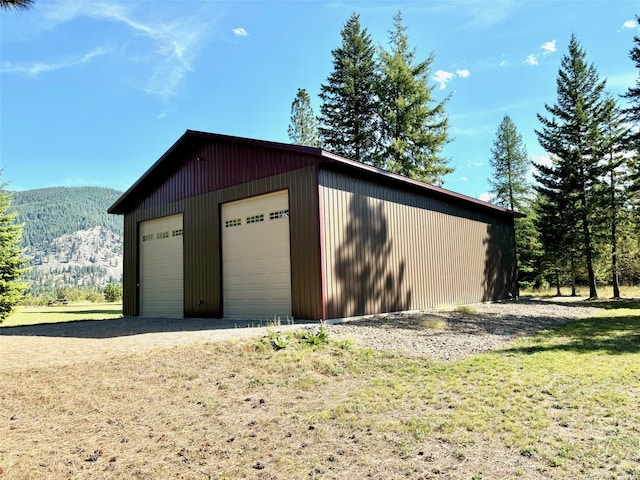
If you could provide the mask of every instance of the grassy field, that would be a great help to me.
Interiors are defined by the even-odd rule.
[[[52,323],[65,322],[83,320],[96,320],[122,317],[122,303],[76,303],[78,304],[43,306],[20,306],[16,307],[14,312],[1,323],[0,327]]]
[[[380,351],[357,348],[350,343],[273,333],[261,340],[195,345],[62,367],[27,369],[0,367],[0,478],[140,479],[155,478],[188,479],[408,479],[639,479],[640,471],[640,302],[603,303],[599,317],[576,321],[534,337],[517,340],[501,350],[449,364],[440,364]]]
[[[522,290],[519,294],[523,297],[554,297],[557,292],[555,287],[551,288],[532,290]],[[620,291],[621,297],[626,298],[640,298],[640,286],[621,286]],[[611,286],[600,286],[597,287],[599,297],[606,298],[612,297],[613,291]],[[589,290],[588,286],[576,286],[576,292],[577,296],[589,297]],[[561,294],[568,297],[571,293],[571,286],[565,286],[561,288]]]

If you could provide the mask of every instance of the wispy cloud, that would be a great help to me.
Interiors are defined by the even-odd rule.
[[[556,41],[554,38],[553,40],[545,42],[540,46],[542,57],[556,52]],[[526,64],[534,66],[539,64],[540,52],[532,53],[532,54],[528,55],[524,61]]]
[[[638,25],[636,21],[632,19],[624,22],[622,26],[622,29],[634,29],[639,26]]]
[[[58,61],[50,62],[17,63],[7,62],[0,63],[0,72],[5,73],[14,73],[23,74],[32,77],[36,77],[43,73],[51,72],[63,69],[81,66],[90,62],[97,57],[107,54],[109,50],[102,48],[98,48],[79,56],[70,56]]]
[[[48,20],[54,25],[82,17],[118,23],[126,27],[134,36],[144,40],[135,44],[140,50],[131,55],[137,62],[142,57],[144,65],[149,65],[147,79],[142,89],[148,93],[166,100],[176,94],[186,74],[193,70],[193,64],[199,50],[209,31],[208,24],[195,14],[179,15],[163,20],[148,20],[135,10],[136,2],[126,4],[72,0],[65,2],[54,2],[45,13]],[[141,4],[141,9],[148,17],[147,7]],[[123,38],[122,44],[128,43],[129,39]]]
[[[232,29],[233,34],[241,37],[248,36],[249,34],[244,28],[240,27],[238,28],[236,28]]]
[[[456,77],[465,78],[469,77],[472,73],[466,69],[458,69],[455,73],[442,70],[437,70],[434,74],[432,78],[435,82],[439,84],[440,90],[445,89],[449,81]]]

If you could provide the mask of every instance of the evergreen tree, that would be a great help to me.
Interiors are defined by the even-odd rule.
[[[618,246],[619,224],[624,216],[627,202],[627,196],[625,182],[627,176],[626,161],[627,140],[630,130],[624,125],[622,113],[613,98],[608,98],[606,105],[606,115],[604,119],[602,149],[604,156],[604,171],[607,196],[602,196],[605,200],[603,208],[604,215],[602,217],[608,223],[609,237],[609,242],[611,250],[611,269],[613,293],[614,298],[620,298],[618,264]]]
[[[20,276],[27,270],[23,267],[27,260],[22,257],[23,251],[19,246],[23,226],[15,223],[16,212],[9,212],[11,205],[11,194],[5,190],[6,184],[0,184],[0,323],[10,314],[14,306],[21,298],[26,286],[18,281]]]
[[[634,40],[635,44],[629,52],[629,56],[635,64],[636,68],[639,69],[638,76],[634,87],[629,87],[628,91],[622,96],[625,98],[632,104],[624,110],[630,121],[635,123],[636,128],[634,138],[636,142],[640,142],[640,35],[635,35]],[[636,20],[640,25],[640,16],[636,16]]]
[[[316,147],[320,146],[318,125],[318,121],[312,109],[310,98],[305,89],[299,87],[296,97],[292,103],[290,124],[288,128],[288,135],[292,143],[296,144]]]
[[[389,33],[390,49],[381,51],[381,71],[379,87],[381,132],[377,162],[393,172],[425,182],[442,185],[444,176],[454,171],[447,164],[447,159],[441,156],[441,151],[448,141],[448,119],[445,113],[446,99],[437,103],[433,97],[434,86],[429,86],[428,79],[431,65],[434,59],[433,53],[425,61],[417,62],[415,49],[409,47],[406,28],[402,23],[402,15],[399,11],[394,17],[394,29]]]
[[[536,130],[539,142],[559,168],[539,171],[538,181],[545,187],[558,185],[560,192],[568,202],[567,209],[576,215],[568,215],[570,219],[577,220],[580,230],[580,247],[584,254],[588,278],[590,298],[597,298],[597,292],[594,268],[594,248],[593,231],[596,206],[595,198],[598,193],[601,170],[599,164],[600,159],[599,144],[601,140],[601,131],[606,111],[606,102],[604,96],[605,81],[600,80],[595,66],[586,63],[586,53],[573,34],[569,43],[569,51],[562,59],[557,80],[557,103],[553,105],[545,104],[545,108],[552,117],[537,116],[542,126],[541,130]],[[571,228],[572,224],[565,224],[566,230]]]
[[[634,40],[635,44],[629,52],[630,57],[638,70],[638,77],[633,88],[631,86],[623,97],[629,100],[630,106],[624,110],[633,126],[632,135],[633,148],[635,149],[635,157],[629,160],[629,173],[628,178],[630,182],[629,190],[633,194],[632,201],[635,208],[639,229],[640,227],[640,35],[635,35]],[[640,25],[640,16],[636,16],[636,20]]]
[[[519,273],[518,283],[526,288],[532,288],[536,282],[536,268],[541,247],[535,226],[535,213],[531,205],[531,188],[526,179],[527,174],[531,164],[526,148],[516,126],[508,115],[505,115],[498,128],[491,152],[490,164],[493,170],[493,175],[489,180],[497,204],[524,214],[524,217],[515,219],[515,230],[517,261]]]
[[[519,211],[525,201],[530,190],[526,177],[531,164],[526,148],[516,126],[508,115],[505,115],[498,128],[491,152],[490,164],[493,170],[493,175],[489,180],[496,203],[513,211]]]
[[[9,10],[13,9],[18,10],[26,10],[30,9],[33,5],[35,0],[0,0],[0,7],[5,10]]]
[[[537,195],[535,203],[535,225],[542,247],[542,254],[540,258],[540,272],[544,272],[552,278],[548,279],[556,285],[557,295],[560,295],[560,287],[567,279],[572,283],[571,295],[576,296],[576,268],[579,258],[578,248],[580,232],[577,226],[576,211],[571,207],[575,201],[566,196],[561,179],[565,177],[561,169],[564,166],[555,164],[549,167],[540,164],[536,164],[537,173],[533,175],[539,183],[535,188]],[[569,271],[568,277],[564,272]]]
[[[333,71],[329,76],[326,84],[321,85],[320,97],[322,101],[321,107],[320,130],[321,140],[324,148],[336,154],[361,162],[372,164],[376,137],[376,99],[375,95],[376,75],[375,51],[370,35],[360,24],[359,15],[354,13],[347,21],[341,32],[342,42],[341,46],[332,51],[333,59]]]

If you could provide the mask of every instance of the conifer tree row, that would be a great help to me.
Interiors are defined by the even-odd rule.
[[[377,53],[367,29],[361,26],[359,14],[353,13],[341,30],[341,45],[333,50],[333,69],[320,91],[321,104],[319,122],[321,147],[336,154],[425,182],[442,185],[444,176],[453,171],[442,154],[442,149],[448,142],[448,119],[445,112],[446,99],[437,102],[433,97],[434,86],[429,84],[430,66],[434,59],[433,53],[423,61],[417,60],[415,49],[410,47],[401,13],[397,12],[393,19],[393,28],[389,33],[389,50],[381,48]],[[292,108],[292,122],[289,127],[290,138],[296,143],[301,143],[300,138],[290,135],[301,129],[293,117],[296,99]]]
[[[605,81],[600,79],[595,66],[586,62],[586,52],[573,34],[569,43],[568,53],[563,56],[556,83],[557,89],[557,102],[553,105],[544,104],[549,116],[537,115],[542,128],[536,132],[540,144],[551,155],[552,167],[537,165],[539,172],[536,178],[540,185],[538,192],[550,201],[549,208],[564,211],[562,218],[567,233],[572,232],[571,238],[566,238],[575,254],[580,251],[584,256],[587,270],[590,298],[598,298],[594,267],[595,248],[594,239],[594,224],[596,220],[597,208],[596,196],[601,183],[600,152],[599,147],[602,137],[602,129],[607,113],[607,103],[605,97]],[[574,254],[572,261],[578,260]],[[573,226],[579,226],[574,231]]]

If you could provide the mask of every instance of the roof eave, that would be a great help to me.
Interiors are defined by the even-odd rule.
[[[474,206],[513,216],[517,218],[525,217],[521,213],[502,207],[440,187],[422,182],[406,177],[375,167],[345,158],[322,150],[322,157],[326,159],[330,162],[336,162],[377,175],[384,177],[393,181],[410,185],[416,188],[421,189],[441,197],[453,198],[464,203],[473,204]]]

